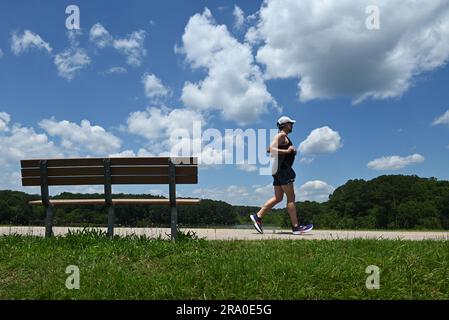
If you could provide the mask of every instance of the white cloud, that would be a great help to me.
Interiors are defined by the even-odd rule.
[[[244,164],[245,159],[240,159],[240,154],[236,147],[245,145],[244,137],[245,133],[237,131],[228,132],[224,134],[215,128],[210,128],[204,129],[203,126],[206,122],[202,114],[198,113],[194,110],[184,109],[170,109],[166,107],[157,108],[152,106],[144,111],[139,111],[131,113],[127,120],[127,131],[131,133],[139,135],[147,139],[147,149],[160,156],[166,156],[170,155],[174,156],[187,155],[198,157],[200,162],[204,167],[217,165],[226,163],[226,159],[235,159],[241,163],[237,166],[238,169],[251,172],[258,168],[245,162]],[[247,149],[242,152],[248,153]]]
[[[87,151],[93,154],[104,155],[117,151],[121,145],[120,139],[109,133],[103,128],[99,126],[92,126],[88,120],[82,120],[80,125],[64,120],[59,122],[52,119],[45,119],[39,122],[39,126],[45,130],[50,136],[57,136],[61,138],[61,146],[68,151],[75,154]]]
[[[204,199],[208,199],[224,201],[233,205],[262,205],[266,199],[261,198],[260,195],[254,193],[253,190],[249,190],[247,186],[230,185],[230,186],[219,188],[221,187],[211,188],[197,188],[192,191],[192,197],[198,197]]]
[[[443,124],[449,125],[449,111],[448,109],[445,113],[433,121],[432,125],[436,125]]]
[[[135,31],[130,34],[127,38],[115,39],[113,42],[113,47],[123,54],[127,56],[127,64],[134,66],[140,66],[142,62],[144,57],[146,56],[147,52],[144,48],[144,43],[146,32],[142,30],[138,30],[140,31]]]
[[[262,206],[266,201],[274,195],[274,188],[271,183],[266,185],[255,185],[250,188],[250,187],[238,185],[232,185],[227,187],[205,188],[198,188],[192,191],[192,197],[198,197],[225,201],[231,204],[236,205]],[[296,201],[312,201],[323,202],[327,201],[330,194],[334,191],[334,187],[323,181],[316,180],[314,181],[308,181],[299,187],[295,185],[295,190],[297,190],[297,197]],[[283,201],[275,207],[277,208],[285,208],[286,204],[286,197],[284,196]]]
[[[89,57],[84,49],[78,47],[79,45],[77,38],[83,32],[76,30],[67,31],[67,36],[70,43],[70,48],[68,48],[61,53],[54,55],[54,62],[58,70],[58,74],[68,80],[72,80],[79,71],[91,62]],[[31,48],[35,48],[41,50],[45,50],[50,54],[52,53],[52,49],[49,44],[42,39],[39,35],[35,34],[28,30],[27,30],[21,35],[19,35],[15,32],[13,32],[11,40],[11,48],[14,54],[18,55],[29,50]]]
[[[245,19],[243,10],[241,8],[236,5],[235,4],[233,13],[234,19],[234,27],[237,31],[238,30],[242,29]]]
[[[74,78],[79,71],[91,63],[91,61],[85,50],[81,48],[67,48],[65,51],[56,55],[54,62],[57,67],[59,75],[64,78],[70,81]]]
[[[240,170],[247,172],[253,172],[257,171],[258,167],[257,166],[253,164],[249,164],[246,160],[244,164],[238,164],[237,167]]]
[[[190,155],[197,157],[202,169],[213,167],[217,168],[221,165],[227,164],[226,159],[234,159],[234,156],[237,152],[235,146],[244,146],[245,144],[242,134],[237,133],[231,134],[227,133],[223,136],[221,132],[214,128],[209,128],[205,129],[202,129],[201,136],[196,136],[184,138],[180,138],[175,136],[171,137],[170,144],[172,147],[171,153],[175,156],[179,155],[179,149],[186,153],[190,150]],[[251,172],[258,168],[253,165],[248,164],[248,160],[238,158],[235,155],[236,162],[230,162],[236,164],[237,169],[249,172]],[[233,144],[232,140],[236,140],[235,144]]]
[[[0,114],[0,140],[0,165],[2,169],[0,172],[0,189],[6,189],[21,190],[25,189],[21,185],[20,160],[34,158],[55,158],[60,157],[64,154],[53,142],[49,140],[46,134],[36,133],[34,129],[24,127],[16,123],[10,126],[8,126],[11,119],[10,115],[2,111]]]
[[[1,48],[0,49],[0,58],[4,57],[3,56],[3,52]]]
[[[254,62],[250,45],[239,43],[228,31],[225,25],[215,25],[210,10],[206,9],[202,14],[196,14],[190,18],[182,37],[183,47],[175,51],[185,53],[186,60],[193,69],[205,69],[208,73],[207,77],[198,83],[185,82],[181,99],[186,106],[200,110],[219,110],[224,119],[234,121],[240,124],[247,124],[258,120],[261,115],[267,113],[269,104],[278,109],[277,103],[267,90],[258,66]]]
[[[109,152],[118,150],[120,146],[120,140],[105,131],[101,127],[95,126],[90,126],[89,121],[83,121],[81,126],[65,121],[57,122],[53,120],[42,120],[38,125],[49,133],[39,133],[32,127],[24,127],[20,124],[16,123],[9,125],[11,119],[10,115],[4,112],[0,112],[0,124],[3,128],[0,132],[0,165],[3,169],[0,173],[0,189],[5,189],[22,190],[26,192],[39,192],[38,188],[21,187],[20,160],[27,159],[75,157],[84,156],[89,156],[89,153],[105,155]],[[48,137],[50,136],[61,136],[61,143],[57,144]],[[68,191],[57,187],[53,187],[50,194],[56,194],[63,191]],[[86,192],[86,189],[73,187],[72,192]],[[139,155],[145,153],[139,150]]]
[[[60,155],[62,153],[55,146],[53,142],[48,140],[48,137],[44,134],[39,134],[35,132],[33,128],[22,127],[19,125],[14,125],[11,129],[10,134],[6,136],[2,136],[1,153],[7,159],[19,160],[25,158],[30,158],[42,156],[48,157]],[[5,158],[1,159],[5,161]]]
[[[259,186],[261,185],[255,185],[253,186],[254,190],[255,193],[267,198],[267,200],[269,196],[274,194],[274,188],[271,182],[270,184]]]
[[[8,125],[11,119],[9,114],[4,112],[0,112],[0,132],[7,131],[9,131]]]
[[[124,150],[124,151],[116,153],[109,154],[109,157],[136,157],[136,153],[132,150]]]
[[[426,159],[422,155],[418,154],[414,154],[406,157],[394,156],[383,157],[370,161],[367,166],[368,168],[376,170],[395,170],[404,168],[405,166],[417,163],[422,163]]]
[[[305,200],[312,201],[323,202],[327,201],[330,194],[334,192],[334,187],[330,185],[323,181],[317,180],[309,181],[303,184],[299,189],[299,201],[307,201]]]
[[[106,29],[99,23],[93,25],[90,31],[89,37],[90,41],[100,48],[103,48],[108,46],[112,44],[112,37]]]
[[[160,141],[171,136],[171,132],[177,129],[185,129],[192,137],[193,123],[195,121],[205,122],[202,115],[192,110],[184,109],[170,109],[166,107],[158,108],[152,107],[147,109],[144,111],[137,111],[130,114],[127,120],[128,131],[135,134],[142,136],[149,140]]]
[[[312,163],[314,159],[314,157],[304,157],[304,156],[300,158],[300,163],[308,165],[306,164],[308,164]]]
[[[163,85],[160,79],[159,79],[153,74],[148,74],[146,72],[142,78],[142,84],[143,82],[146,97],[150,99],[152,101],[156,101],[159,99],[169,95],[170,94],[170,90]]]
[[[75,29],[71,30],[66,31],[66,35],[69,41],[70,46],[73,47],[79,47],[80,44],[78,40],[78,37],[82,36],[83,32],[82,29]]]
[[[46,50],[51,55],[52,49],[49,44],[42,39],[38,34],[35,34],[28,30],[25,30],[23,34],[19,35],[15,32],[13,32],[11,40],[11,48],[14,54],[18,55],[26,51],[31,48],[35,48],[39,50]]]
[[[152,157],[156,156],[156,155],[143,148],[140,148],[136,154],[133,150],[125,150],[121,152],[117,153],[113,153],[108,156],[111,157]]]
[[[127,73],[127,69],[123,67],[112,67],[110,68],[104,73],[109,74],[123,74]]]
[[[111,35],[108,30],[106,30],[104,26],[99,23],[97,23],[91,27],[89,40],[100,48],[105,48],[111,46],[121,53],[127,57],[127,64],[134,66],[139,66],[143,63],[143,58],[147,55],[147,51],[144,47],[144,41],[147,33],[143,30],[135,31],[130,34],[124,38],[118,38]]]
[[[65,49],[62,53],[57,54],[54,59],[54,62],[58,70],[58,74],[62,77],[70,81],[84,68],[91,63],[91,60],[87,53],[84,49],[79,47],[79,42],[76,37],[83,35],[81,30],[69,30],[66,34],[70,44],[70,47]]]
[[[19,170],[19,169],[18,165],[15,169],[12,168],[7,171],[2,170],[0,173],[0,190],[21,190],[25,189],[21,186],[21,174]],[[36,187],[36,193],[38,192]],[[31,191],[29,190],[23,190],[26,191]]]
[[[342,147],[341,138],[339,133],[326,126],[320,128],[314,129],[304,141],[300,143],[299,149],[300,153],[304,155],[327,153],[332,153],[336,151]]]
[[[20,160],[30,158],[57,158],[69,156],[76,157],[81,155],[92,154],[105,155],[116,151],[121,147],[121,142],[118,138],[107,132],[102,127],[96,126],[91,126],[88,120],[83,120],[80,126],[76,124],[66,121],[62,121],[58,122],[52,119],[45,119],[39,122],[39,126],[47,132],[45,133],[37,133],[35,129],[24,127],[20,124],[16,123],[9,125],[11,119],[10,115],[4,112],[0,112],[0,124],[3,128],[0,132],[0,165],[10,168],[14,168],[18,166]],[[49,136],[61,138],[60,144],[56,144],[54,141],[50,140]],[[139,154],[144,153],[139,150]]]
[[[319,98],[329,98],[339,96],[353,97],[355,104],[367,98],[383,99],[402,96],[413,84],[415,77],[424,72],[432,70],[447,63],[449,56],[449,2],[440,0],[429,0],[424,7],[421,2],[413,0],[396,1],[380,0],[375,2],[380,8],[380,30],[368,30],[365,23],[369,15],[364,12],[368,5],[374,4],[371,0],[354,1],[350,0],[328,1],[307,0],[299,2],[295,0],[266,0],[260,10],[258,24],[248,30],[246,37],[248,41],[261,44],[256,56],[257,61],[266,66],[266,78],[298,78],[299,98],[303,102]]]
[[[62,152],[53,142],[49,140],[46,134],[42,134],[36,133],[34,129],[23,127],[19,124],[15,124],[7,131],[0,132],[0,164],[3,166],[14,166],[18,165],[20,160],[28,158],[46,157],[46,158],[62,156]]]

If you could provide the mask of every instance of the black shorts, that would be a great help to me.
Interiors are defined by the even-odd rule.
[[[277,173],[273,176],[274,182],[273,180],[273,185],[276,186],[286,185],[290,183],[295,181],[296,175],[293,169],[291,168],[280,168]]]

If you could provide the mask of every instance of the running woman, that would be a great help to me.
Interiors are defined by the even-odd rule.
[[[277,204],[282,201],[284,193],[287,199],[287,210],[291,219],[292,229],[292,233],[296,235],[303,234],[309,232],[313,229],[313,225],[311,224],[305,226],[299,225],[296,211],[295,200],[294,182],[296,175],[292,167],[297,152],[288,136],[293,130],[293,125],[296,121],[289,118],[283,115],[277,122],[279,133],[274,137],[273,141],[267,151],[271,153],[274,157],[273,175],[274,197],[266,201],[260,210],[255,214],[251,214],[250,216],[255,228],[259,233],[263,233],[262,220],[263,216]]]

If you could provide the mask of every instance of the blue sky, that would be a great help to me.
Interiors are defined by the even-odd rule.
[[[165,155],[171,148],[170,133],[177,128],[190,129],[194,120],[201,120],[203,132],[214,127],[225,136],[225,129],[274,130],[276,120],[283,114],[297,120],[291,138],[300,152],[295,162],[297,196],[301,200],[325,200],[330,192],[350,179],[371,179],[382,174],[414,174],[449,180],[449,105],[448,100],[449,66],[449,5],[443,0],[426,1],[425,9],[414,3],[395,4],[390,1],[359,1],[356,6],[350,1],[229,1],[5,1],[0,2],[0,161],[2,168],[0,188],[38,192],[20,185],[19,161],[23,158],[72,156]],[[240,205],[261,205],[272,193],[272,177],[259,174],[260,163],[241,166],[234,164],[201,165],[199,184],[178,187],[180,195],[218,199]],[[80,31],[68,31],[66,27],[66,7],[75,4],[80,10]],[[155,185],[134,187],[116,186],[114,192],[149,192],[167,195],[168,187]],[[102,192],[99,188],[53,188],[53,194],[65,190]],[[378,28],[369,29],[366,20],[371,17],[378,20]],[[372,4],[377,6],[379,15],[365,9]]]

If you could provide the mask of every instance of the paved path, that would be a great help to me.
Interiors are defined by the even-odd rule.
[[[359,231],[337,230],[314,230],[310,233],[305,235],[292,235],[290,230],[274,229],[265,230],[265,234],[259,234],[253,229],[214,229],[182,228],[183,232],[193,231],[198,237],[210,240],[261,240],[274,239],[317,240],[353,239],[357,238],[376,239],[426,240],[424,239],[441,240],[449,240],[449,231],[443,232],[428,232],[406,231]],[[170,228],[114,228],[115,235],[129,235],[133,234],[140,235],[145,235],[151,237],[156,237],[160,236],[167,239],[170,237]],[[45,227],[0,227],[0,235],[13,234],[44,236],[45,232]],[[54,235],[63,235],[67,233],[69,228],[65,227],[53,227]],[[72,230],[82,230],[82,228],[70,228]],[[107,228],[97,228],[105,232]]]

